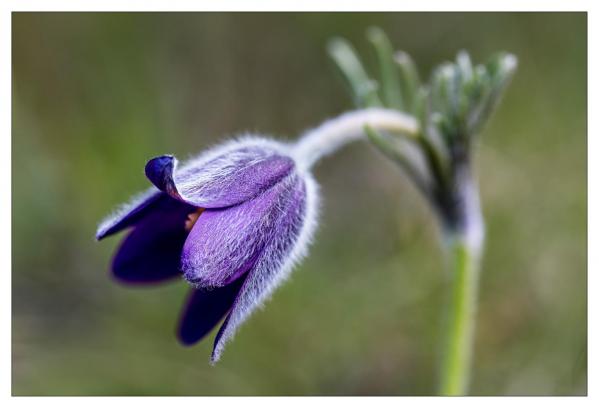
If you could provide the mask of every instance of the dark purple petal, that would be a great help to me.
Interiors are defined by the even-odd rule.
[[[248,318],[250,314],[268,298],[276,287],[287,277],[295,263],[306,253],[307,247],[316,226],[316,199],[315,184],[311,178],[306,177],[303,181],[291,177],[284,193],[280,196],[277,213],[269,239],[252,268],[249,272],[228,316],[219,331],[215,340],[212,361],[216,362],[220,357],[226,343],[234,334],[240,325]]]
[[[161,156],[153,159],[148,162],[145,169],[148,179],[158,188],[172,197],[198,207],[209,208],[220,208],[232,206],[248,200],[260,194],[288,175],[295,165],[292,159],[273,150],[260,145],[256,146],[245,146],[228,151],[214,157],[205,158],[201,157],[178,170],[177,161],[173,156]]]
[[[277,220],[284,214],[280,209],[281,199],[288,195],[289,183],[284,181],[277,184],[259,196],[236,206],[223,209],[205,210],[192,229],[184,245],[181,260],[185,278],[190,282],[201,287],[217,287],[226,285],[248,271],[252,267],[265,245],[273,236]]]
[[[126,283],[155,283],[181,275],[180,262],[183,245],[188,234],[185,228],[185,221],[189,213],[196,211],[196,208],[175,200],[167,196],[163,196],[153,205],[152,210],[136,223],[135,227],[123,241],[113,260],[112,270],[115,278]]]
[[[96,233],[96,239],[100,240],[135,224],[156,206],[157,202],[162,198],[168,196],[153,188],[133,199],[133,201],[123,206],[113,214],[100,223]]]
[[[230,309],[240,289],[244,279],[240,278],[232,283],[221,288],[205,289],[195,289],[191,291],[184,312],[182,313],[177,332],[179,340],[186,345],[192,345],[200,340],[214,328]]]

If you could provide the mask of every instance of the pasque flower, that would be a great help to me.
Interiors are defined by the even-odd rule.
[[[341,115],[302,135],[296,143],[285,144],[257,137],[232,141],[203,154],[180,168],[173,156],[161,156],[148,161],[145,174],[155,186],[102,223],[97,231],[97,240],[127,228],[133,228],[114,257],[112,269],[116,278],[127,283],[158,282],[181,275],[194,287],[179,326],[179,336],[183,343],[193,344],[207,334],[221,319],[225,319],[215,339],[212,361],[218,360],[226,343],[247,318],[287,276],[296,262],[304,255],[316,227],[317,188],[309,170],[318,160],[350,142],[367,135],[372,144],[402,168],[426,198],[434,210],[443,232],[445,248],[452,265],[452,289],[447,322],[447,335],[441,371],[440,393],[447,395],[461,395],[467,392],[472,354],[477,291],[484,237],[484,226],[476,180],[472,167],[473,146],[478,134],[494,109],[516,68],[517,60],[512,54],[500,53],[483,65],[473,65],[467,53],[459,53],[454,63],[446,63],[434,70],[430,83],[422,83],[412,59],[404,52],[394,53],[389,40],[380,29],[372,28],[368,35],[376,50],[380,67],[380,82],[370,78],[350,44],[341,38],[331,42],[329,51],[347,80],[359,110]]]
[[[146,176],[156,186],[102,223],[97,231],[97,240],[129,227],[133,228],[117,251],[112,264],[113,275],[119,280],[128,283],[142,283],[161,282],[181,275],[194,286],[179,325],[178,336],[183,343],[192,344],[201,339],[226,315],[226,319],[215,340],[212,361],[218,360],[225,344],[251,312],[262,303],[287,275],[296,261],[304,255],[315,226],[317,203],[316,185],[309,173],[298,168],[286,145],[258,137],[234,141],[209,151],[179,168],[174,156],[160,156],[149,161],[145,167]]]
[[[318,160],[346,144],[363,136],[366,125],[383,130],[413,131],[417,124],[415,120],[398,112],[382,109],[366,109],[346,113],[306,132],[296,143],[286,144],[259,137],[248,137],[231,141],[210,150],[180,167],[174,157],[167,155],[154,158],[147,163],[145,173],[154,186],[101,223],[96,234],[98,240],[127,228],[131,229],[114,256],[111,270],[116,279],[127,284],[159,283],[182,275],[193,287],[179,325],[178,336],[183,343],[190,345],[200,340],[225,317],[214,343],[212,362],[218,360],[226,343],[249,316],[289,274],[292,268],[306,253],[316,227],[318,200],[318,188],[309,170]]]

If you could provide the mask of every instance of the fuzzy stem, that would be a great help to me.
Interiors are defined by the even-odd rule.
[[[414,136],[419,132],[418,121],[413,117],[395,110],[379,108],[368,108],[349,112],[327,121],[319,126],[304,133],[295,146],[293,153],[298,164],[308,169],[321,158],[334,152],[346,144],[365,137],[365,127],[368,126],[376,130],[385,131],[407,135]]]
[[[461,196],[464,211],[461,216],[460,227],[449,231],[446,238],[446,251],[450,261],[451,287],[446,324],[446,337],[443,351],[440,378],[440,394],[449,396],[464,395],[468,393],[473,350],[481,256],[484,237],[484,228],[479,204],[478,191],[472,181],[469,179],[462,185]]]

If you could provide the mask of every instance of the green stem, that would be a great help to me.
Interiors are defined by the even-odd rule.
[[[449,201],[454,203],[447,219],[446,239],[445,243],[450,267],[450,292],[446,318],[446,337],[442,352],[442,361],[440,377],[440,394],[451,396],[468,394],[473,351],[481,256],[484,242],[484,223],[480,205],[478,188],[468,163],[465,162],[454,168],[453,199]]]
[[[448,250],[451,261],[452,285],[447,320],[447,337],[444,350],[441,372],[440,394],[451,396],[468,394],[473,349],[479,275],[480,271],[480,251],[478,245],[474,245],[462,234],[453,234],[448,241]]]

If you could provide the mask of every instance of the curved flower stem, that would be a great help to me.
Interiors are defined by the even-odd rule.
[[[363,109],[347,112],[335,118],[328,120],[319,126],[304,133],[294,147],[293,154],[299,166],[309,168],[321,158],[334,152],[341,147],[358,139],[365,137],[365,127],[368,126],[377,130],[403,134],[416,137],[419,127],[417,120],[411,116],[392,109],[376,108]]]
[[[473,343],[478,286],[479,264],[484,236],[484,225],[480,208],[478,190],[468,162],[460,160],[453,164],[451,180],[439,179],[440,184],[450,183],[449,193],[449,202],[437,203],[441,220],[447,231],[446,249],[451,261],[451,271],[452,287],[447,319],[447,334],[444,346],[441,373],[440,394],[445,395],[465,395],[468,390]],[[321,158],[334,152],[343,146],[364,137],[370,129],[397,134],[418,139],[420,131],[418,121],[413,117],[395,110],[380,108],[367,108],[346,113],[325,122],[321,125],[304,133],[297,143],[292,147],[292,154],[300,168],[307,170]]]

